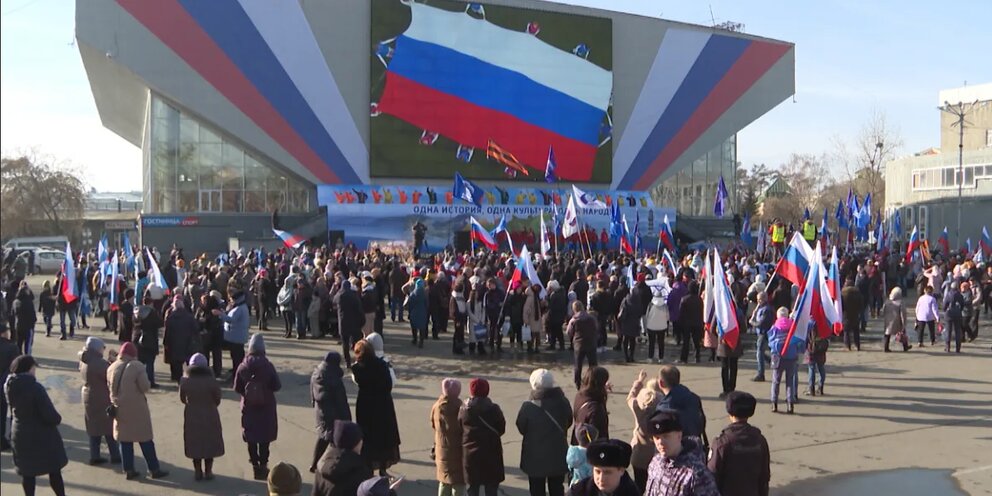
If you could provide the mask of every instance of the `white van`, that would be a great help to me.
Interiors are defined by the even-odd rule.
[[[49,249],[64,251],[69,241],[66,236],[48,236],[46,237],[22,237],[12,238],[3,244],[5,251],[9,249],[19,250],[41,248],[51,248]]]

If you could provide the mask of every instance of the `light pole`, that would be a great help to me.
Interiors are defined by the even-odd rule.
[[[965,125],[965,116],[973,110],[978,105],[979,101],[975,100],[974,102],[968,103],[959,102],[955,105],[951,105],[949,102],[945,101],[943,106],[937,109],[957,117],[957,121],[951,124],[953,128],[956,125],[959,129],[959,169],[957,178],[958,186],[958,197],[957,220],[956,234],[958,247],[961,247],[961,226],[962,204],[962,197],[964,177],[963,168],[963,137]]]

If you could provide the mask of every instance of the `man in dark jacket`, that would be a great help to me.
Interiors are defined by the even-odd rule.
[[[576,300],[572,305],[574,314],[567,327],[567,335],[573,346],[575,358],[573,372],[575,387],[580,388],[582,374],[583,360],[587,361],[590,367],[594,367],[598,364],[596,352],[598,337],[598,326],[596,320],[585,311],[585,305]]]
[[[841,290],[841,296],[843,311],[842,319],[844,336],[844,342],[846,347],[850,352],[851,348],[852,339],[857,350],[861,351],[860,335],[861,327],[861,321],[865,306],[865,300],[863,294],[855,285],[855,280],[852,278],[848,278],[845,283],[845,287]]]
[[[334,429],[333,444],[326,449],[317,465],[312,496],[349,496],[357,494],[358,488],[362,482],[372,477],[373,473],[362,458],[360,454],[363,442],[363,436],[361,428],[353,422],[337,421]]]
[[[568,308],[568,298],[565,292],[557,281],[551,280],[548,284],[547,312],[545,315],[545,331],[548,337],[549,344],[546,350],[553,351],[557,342],[560,349],[564,350],[565,346],[563,328],[567,318]]]
[[[586,454],[588,462],[593,466],[593,476],[585,478],[572,485],[568,492],[568,496],[598,496],[602,495],[619,496],[640,496],[640,491],[626,471],[631,459],[632,449],[630,445],[622,441],[614,439],[594,441],[588,446]]]
[[[165,321],[165,331],[163,335],[163,343],[166,361],[170,364],[171,379],[178,383],[183,376],[183,367],[192,355],[201,351],[199,341],[200,324],[190,311],[186,308],[181,298],[175,298],[172,310]]]
[[[769,492],[770,468],[770,453],[767,441],[759,429],[750,425],[747,420],[755,413],[756,400],[750,393],[735,391],[727,395],[726,406],[731,422],[713,442],[708,467],[712,471],[721,496],[767,496]]]
[[[489,333],[488,340],[490,347],[498,353],[502,353],[502,327],[508,312],[504,311],[505,294],[497,286],[497,282],[495,278],[490,278],[487,282],[487,288],[483,296],[485,316]]]
[[[334,298],[334,303],[338,311],[338,319],[342,343],[343,354],[347,365],[351,366],[350,350],[354,343],[361,338],[361,331],[365,317],[359,296],[352,288],[351,281],[345,280],[341,284],[341,289]]]
[[[688,283],[686,273],[687,272],[683,271],[680,278],[676,280],[668,296],[666,303],[668,307],[670,320],[673,326],[673,332],[676,338],[677,345],[681,345],[683,332],[679,323],[681,299],[688,294]]]
[[[10,328],[3,325],[0,328],[0,389],[5,384],[13,361],[20,353],[18,346],[10,340]],[[7,451],[12,448],[6,434],[8,406],[5,395],[0,393],[0,451]]]
[[[676,366],[666,365],[659,370],[658,385],[663,395],[657,405],[657,410],[673,410],[678,412],[682,432],[685,438],[694,441],[697,446],[704,448],[708,444],[705,433],[706,419],[700,398],[688,388],[680,383],[680,372]]]
[[[151,296],[146,294],[143,298],[143,304],[134,308],[134,329],[133,340],[138,350],[137,359],[145,365],[148,378],[152,388],[158,388],[154,374],[154,367],[155,359],[159,353],[159,332],[164,323],[160,313],[153,308]]]
[[[447,275],[443,271],[438,273],[434,282],[428,289],[428,306],[432,324],[432,336],[435,340],[439,339],[439,334],[443,332],[447,332],[450,296],[451,290]]]
[[[681,299],[679,311],[679,326],[683,333],[679,363],[687,363],[690,341],[695,349],[695,362],[700,363],[701,345],[704,322],[703,312],[704,308],[703,301],[699,295],[700,289],[697,281],[690,281],[688,288],[688,294]]]
[[[403,285],[408,282],[409,276],[397,260],[390,272],[389,277],[391,319],[394,322],[404,322],[403,313],[403,303],[405,296],[402,290]]]

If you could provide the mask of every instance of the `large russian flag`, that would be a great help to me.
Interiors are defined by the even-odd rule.
[[[61,286],[61,293],[64,300],[67,304],[75,301],[78,297],[76,289],[76,282],[75,263],[72,257],[71,244],[66,242],[65,257],[63,264],[62,271],[63,276]]]
[[[608,108],[612,89],[611,72],[522,31],[509,30],[460,12],[451,12],[411,1],[411,22],[407,30],[396,38],[394,55],[387,68],[385,88],[378,104],[378,109],[420,128],[434,131],[463,145],[483,149],[492,140],[515,155],[521,163],[544,172],[549,147],[554,149],[558,165],[556,173],[561,180],[586,181],[590,179],[599,142],[600,128]]]
[[[801,287],[806,278],[806,274],[809,269],[813,254],[807,243],[797,231],[792,238],[783,255],[776,266],[775,273],[795,284]]]
[[[987,227],[983,226],[982,233],[982,237],[979,242],[980,249],[983,253],[983,255],[988,256],[992,253],[992,240],[987,229]]]
[[[810,263],[810,269],[807,275],[802,293],[797,302],[792,315],[794,320],[789,332],[783,354],[788,347],[788,343],[793,339],[799,339],[805,342],[809,339],[808,330],[815,329],[819,338],[827,338],[837,329],[836,324],[842,322],[837,309],[830,297],[825,275],[826,270],[821,259],[818,258]],[[819,242],[817,242],[816,251],[820,251]]]
[[[918,230],[916,225],[911,233],[909,241],[907,244],[907,248],[905,257],[905,261],[907,264],[912,261],[913,253],[916,250],[920,247],[920,239]]]
[[[498,251],[498,245],[494,238],[490,234],[474,217],[470,217],[470,223],[471,227],[470,236],[472,240],[475,240],[480,242],[492,251]]]
[[[713,298],[714,320],[717,326],[717,334],[732,348],[736,348],[738,343],[740,327],[737,317],[737,311],[722,265],[718,251],[714,247],[713,252],[714,261],[713,266]]]

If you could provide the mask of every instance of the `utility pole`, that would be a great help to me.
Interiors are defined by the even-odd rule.
[[[959,169],[957,178],[958,186],[958,197],[957,220],[956,234],[958,247],[961,247],[961,224],[963,188],[964,177],[963,168],[963,137],[965,125],[965,116],[978,106],[979,100],[969,103],[964,103],[959,101],[956,105],[952,105],[945,100],[943,107],[937,109],[957,117],[957,122],[951,124],[959,128]]]

